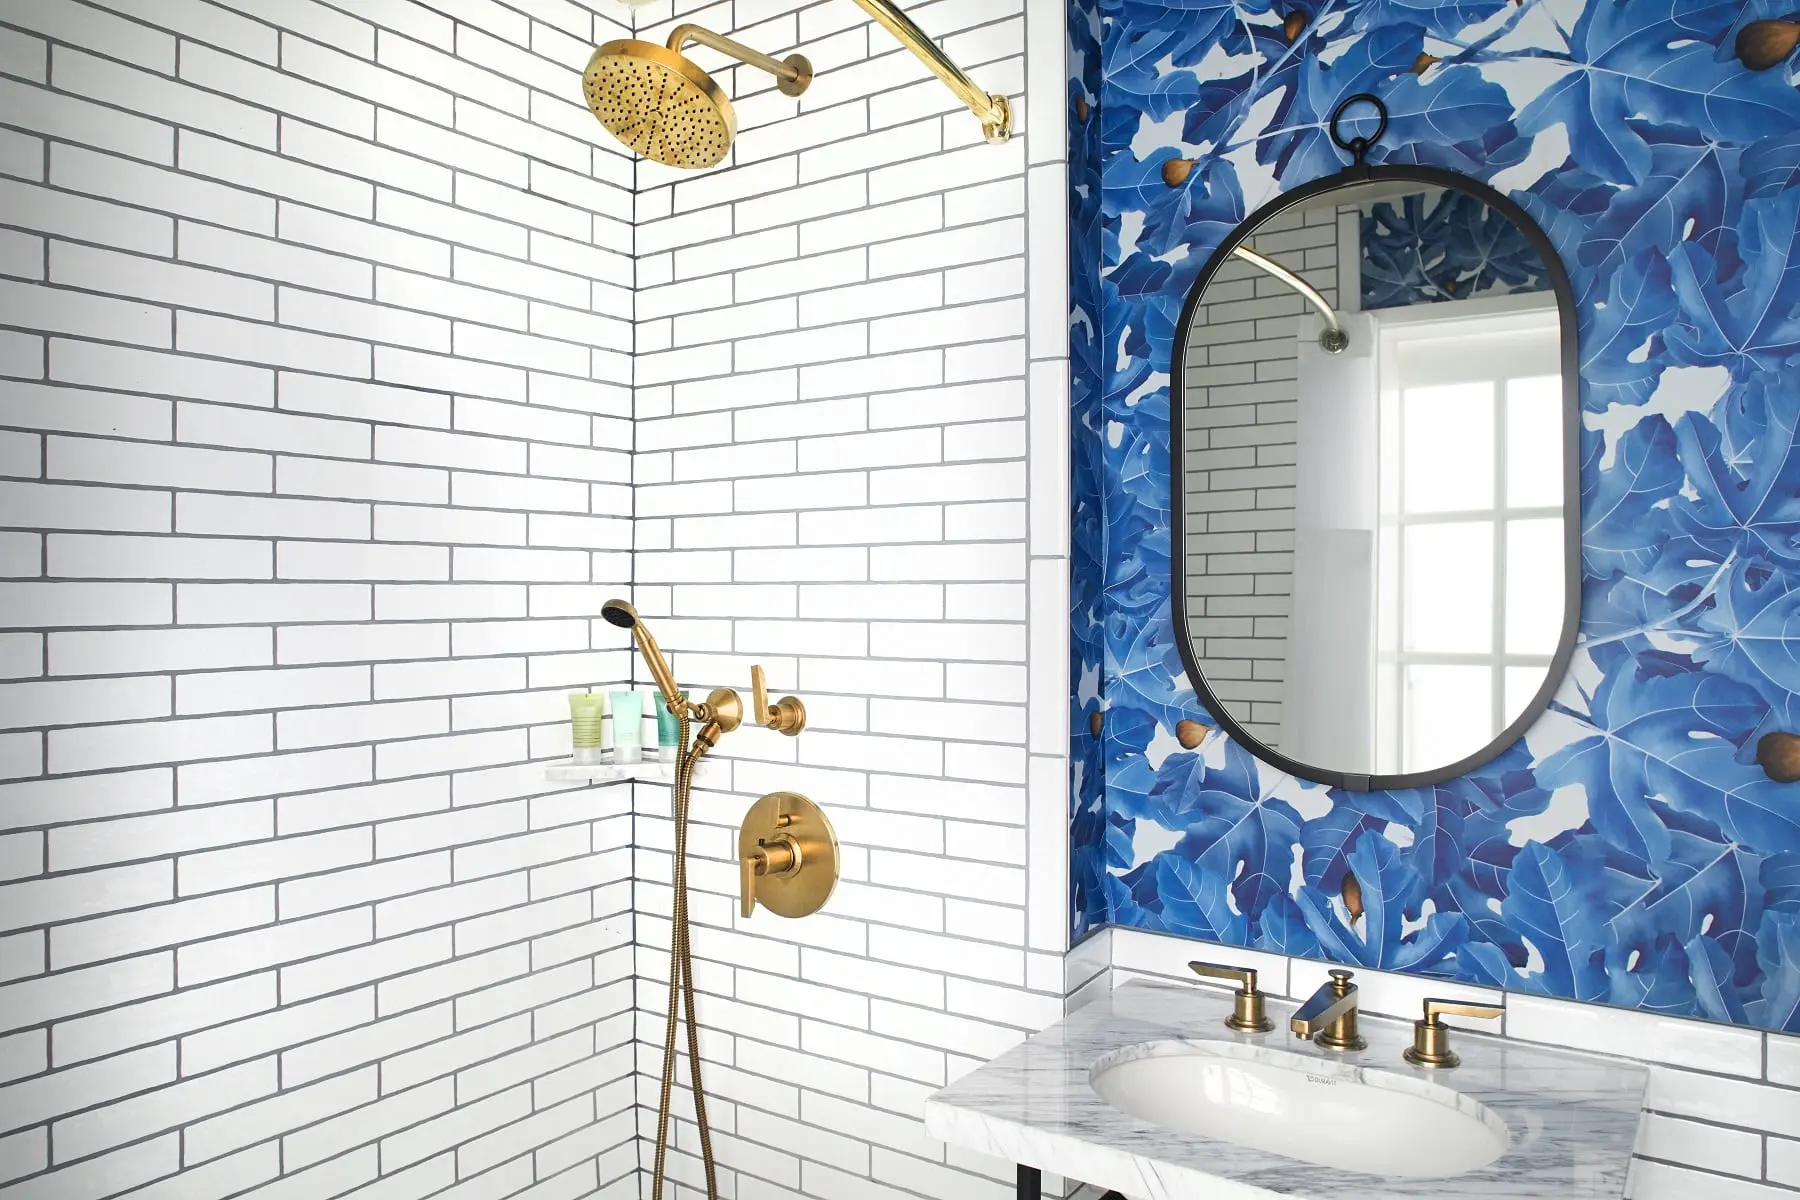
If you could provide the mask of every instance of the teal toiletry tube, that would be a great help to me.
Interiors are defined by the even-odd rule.
[[[635,764],[642,761],[643,722],[643,694],[635,691],[609,693],[613,718],[614,762],[618,764]]]
[[[669,709],[663,696],[658,691],[655,702],[655,711],[657,726],[657,738],[659,750],[659,760],[665,762],[673,762],[677,759],[679,736],[679,720]],[[683,690],[679,694],[684,701],[687,697],[687,693]]]
[[[596,764],[600,762],[603,740],[603,720],[606,704],[604,695],[599,693],[570,693],[568,697],[571,711],[573,759],[578,764]]]

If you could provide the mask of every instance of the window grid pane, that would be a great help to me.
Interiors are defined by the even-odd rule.
[[[1538,692],[1561,634],[1564,602],[1562,382],[1558,375],[1505,376],[1498,367],[1495,377],[1385,392],[1380,414],[1382,526],[1378,542],[1376,769],[1409,772],[1440,767],[1477,751],[1511,723]]]

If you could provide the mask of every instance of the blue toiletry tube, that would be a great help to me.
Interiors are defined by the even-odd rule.
[[[674,762],[678,753],[679,733],[679,720],[669,709],[663,696],[658,691],[655,701],[655,710],[657,726],[657,738],[660,761]],[[685,701],[688,693],[683,691],[678,694]]]
[[[613,718],[614,762],[623,766],[642,762],[643,720],[643,694],[635,691],[611,692],[609,697]]]

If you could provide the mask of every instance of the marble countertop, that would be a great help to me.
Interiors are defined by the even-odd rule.
[[[927,1129],[940,1140],[1120,1192],[1133,1200],[1253,1200],[1270,1197],[1315,1197],[1319,1200],[1441,1200],[1452,1197],[1522,1200],[1617,1200],[1622,1195],[1648,1077],[1647,1069],[1631,1062],[1526,1045],[1457,1028],[1452,1041],[1464,1062],[1452,1071],[1433,1071],[1405,1064],[1401,1053],[1411,1042],[1411,1022],[1362,1015],[1359,1025],[1369,1048],[1349,1055],[1324,1051],[1287,1032],[1294,1003],[1270,997],[1266,1004],[1277,1031],[1261,1035],[1235,1034],[1222,1024],[1232,1007],[1228,990],[1138,981],[1079,1010],[926,1100]],[[1254,1045],[1307,1058],[1306,1070],[1356,1082],[1378,1073],[1381,1087],[1421,1093],[1447,1087],[1486,1109],[1506,1125],[1508,1148],[1488,1166],[1448,1178],[1401,1178],[1352,1173],[1205,1137],[1169,1131],[1131,1117],[1100,1098],[1089,1081],[1095,1062],[1152,1054],[1150,1043],[1224,1044],[1235,1058]]]

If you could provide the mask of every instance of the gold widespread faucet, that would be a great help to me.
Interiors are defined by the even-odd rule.
[[[1330,980],[1319,988],[1294,1014],[1290,1022],[1291,1031],[1298,1037],[1309,1039],[1322,1048],[1346,1052],[1364,1050],[1368,1043],[1357,1031],[1358,988],[1350,982],[1354,973],[1341,969],[1334,969],[1329,972]]]
[[[1348,1052],[1366,1050],[1367,1042],[1358,1031],[1359,990],[1351,981],[1352,971],[1332,968],[1328,982],[1318,988],[1290,1018],[1291,1033],[1326,1049]],[[1505,1015],[1503,1007],[1427,997],[1423,1003],[1423,1019],[1414,1022],[1414,1040],[1402,1057],[1413,1066],[1447,1070],[1459,1066],[1460,1058],[1449,1046],[1451,1028],[1440,1019],[1444,1014],[1493,1019]],[[1223,1023],[1238,1033],[1267,1033],[1275,1028],[1265,1012],[1264,995],[1259,991],[1257,970],[1195,960],[1187,965],[1200,977],[1237,982],[1233,1012]],[[746,864],[746,880],[751,868]]]

